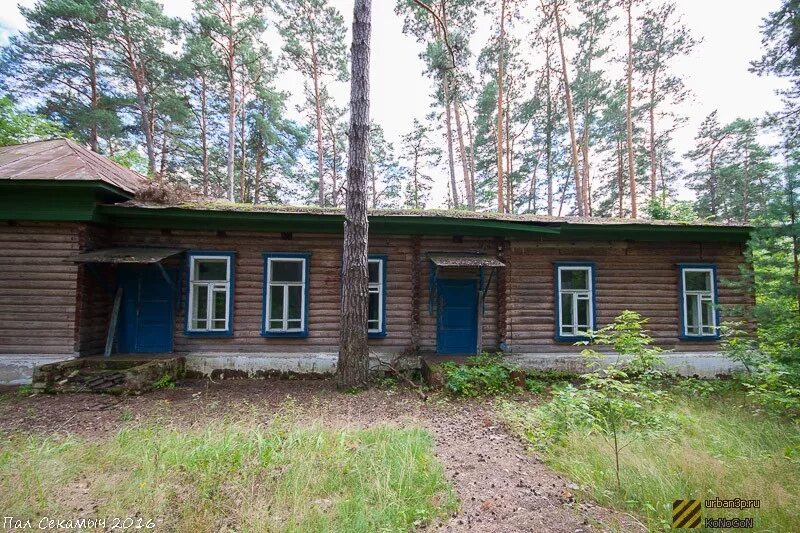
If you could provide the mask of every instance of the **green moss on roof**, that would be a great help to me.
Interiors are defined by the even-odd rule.
[[[477,220],[548,224],[624,226],[716,227],[747,228],[753,227],[740,222],[700,220],[690,222],[682,221],[643,219],[630,219],[574,216],[566,217],[526,214],[503,214],[486,211],[473,211],[458,209],[369,209],[369,215],[373,217],[412,217]],[[218,201],[188,202],[175,205],[166,205],[135,201],[131,201],[120,205],[124,206],[151,209],[170,209],[251,213],[296,214],[327,216],[344,216],[344,208],[269,204],[253,204]]]

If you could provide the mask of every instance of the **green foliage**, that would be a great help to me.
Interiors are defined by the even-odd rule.
[[[32,385],[28,384],[25,385],[21,385],[16,391],[18,395],[22,396],[26,396],[32,393]]]
[[[516,386],[511,377],[512,368],[503,362],[501,354],[492,355],[483,353],[482,355],[468,358],[466,364],[458,365],[449,361],[442,363],[440,367],[444,380],[445,390],[453,395],[467,397],[476,397],[490,395],[499,395],[513,392]]]
[[[673,202],[667,201],[666,196],[664,195],[660,198],[651,198],[645,207],[645,212],[651,219],[658,220],[671,220],[683,222],[691,222],[696,221],[698,217],[694,210],[693,203],[688,201],[677,201]]]
[[[157,390],[167,389],[171,389],[175,388],[175,383],[173,379],[170,375],[166,374],[153,383],[153,388]]]
[[[64,132],[58,124],[40,115],[27,113],[18,110],[9,96],[0,97],[0,146],[4,146],[64,136]]]

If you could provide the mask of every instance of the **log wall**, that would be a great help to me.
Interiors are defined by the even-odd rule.
[[[0,355],[16,354],[51,355],[74,355],[79,349],[76,339],[78,300],[78,266],[63,262],[64,258],[80,252],[79,223],[0,222]]]
[[[722,320],[734,319],[736,308],[753,304],[752,296],[729,284],[740,277],[739,267],[743,262],[743,245],[715,243],[597,242],[575,243],[549,241],[539,242],[513,241],[508,256],[508,296],[507,327],[512,351],[518,353],[577,351],[571,344],[555,342],[555,290],[554,261],[594,261],[596,265],[596,311],[598,328],[605,326],[626,309],[636,311],[648,319],[650,333],[659,345],[681,351],[710,351],[720,349],[717,342],[689,342],[679,340],[679,278],[678,263],[713,263],[717,265],[719,301],[722,307]]]

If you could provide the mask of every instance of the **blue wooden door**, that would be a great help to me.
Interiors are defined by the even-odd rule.
[[[476,353],[477,337],[477,280],[471,279],[440,279],[437,284],[438,290],[437,348],[437,353],[448,354],[472,354]]]
[[[174,303],[176,276],[176,270],[166,270],[173,281],[173,286],[168,283],[163,273],[156,265],[147,266],[121,268],[118,273],[118,282],[123,291],[118,327],[117,351],[121,353],[158,353],[171,352],[173,347]]]

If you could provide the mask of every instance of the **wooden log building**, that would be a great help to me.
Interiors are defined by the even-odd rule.
[[[338,339],[343,214],[341,210],[214,203],[169,206],[141,203],[133,199],[147,179],[65,139],[0,148],[0,383],[26,382],[35,364],[97,354],[185,354],[188,368],[199,373],[226,372],[251,375],[272,371],[328,372],[335,368]],[[381,357],[465,354],[500,350],[522,365],[563,368],[572,365],[581,349],[573,345],[587,330],[602,327],[627,308],[648,317],[651,334],[688,373],[714,373],[730,367],[719,355],[719,324],[752,305],[752,295],[737,286],[750,226],[707,223],[695,225],[662,221],[508,215],[474,212],[377,210],[370,213],[370,304],[368,329],[372,351]]]

